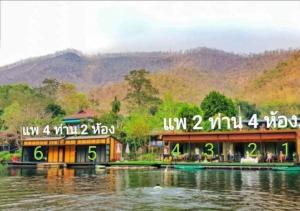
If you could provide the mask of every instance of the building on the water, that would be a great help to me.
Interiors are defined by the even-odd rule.
[[[268,154],[273,156],[271,161],[278,161],[280,153],[284,155],[286,161],[299,162],[300,148],[300,130],[256,130],[252,131],[247,130],[243,131],[210,132],[194,132],[168,133],[162,134],[161,138],[164,143],[165,147],[169,148],[169,154],[177,151],[181,155],[181,159],[195,159],[196,155],[208,155],[212,160],[217,159],[221,161],[227,161],[232,158],[232,161],[239,161],[248,154],[252,157],[258,157],[260,162],[266,161]]]
[[[118,140],[111,136],[107,135],[99,135],[95,136],[81,136],[59,137],[24,137],[22,140],[22,162],[37,162],[60,163],[64,163],[71,164],[75,163],[84,164],[88,164],[92,163],[97,164],[105,163],[113,161],[117,161],[121,159],[122,153],[122,144]]]

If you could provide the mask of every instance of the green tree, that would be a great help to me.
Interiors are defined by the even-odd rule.
[[[112,112],[116,114],[120,112],[121,106],[121,102],[117,99],[116,95],[113,102],[112,100],[111,107],[112,105]]]
[[[171,95],[170,94],[166,94],[168,95],[165,95],[161,103],[158,107],[157,111],[154,116],[153,121],[155,128],[158,132],[163,129],[163,122],[164,118],[174,118],[179,117],[179,114],[180,108],[182,105],[182,103],[175,101]]]
[[[206,120],[210,117],[212,117],[218,113],[221,113],[225,115],[226,116],[236,116],[237,114],[237,110],[232,100],[224,95],[220,94],[219,92],[213,91],[212,91],[204,98],[201,104],[201,108],[204,113],[204,119]]]
[[[1,107],[0,110],[0,130],[4,130],[5,128],[4,121],[2,116],[4,112],[4,111]]]
[[[257,114],[258,118],[260,116],[261,112],[257,109],[255,104],[251,104],[245,101],[239,101],[238,100],[237,105],[240,109],[241,113],[245,118],[249,119],[251,118],[253,114]]]
[[[130,144],[134,145],[135,149],[136,149],[141,146],[144,146],[147,141],[149,141],[149,135],[153,128],[152,119],[153,117],[146,111],[140,111],[142,110],[131,113],[128,117],[127,117],[124,123],[124,131],[126,134],[126,142],[130,143]]]
[[[124,98],[128,101],[130,108],[130,109],[141,108],[145,108],[149,109],[154,110],[153,107],[155,107],[159,104],[160,100],[157,96],[158,92],[158,90],[152,86],[151,81],[147,77],[149,74],[149,72],[143,69],[139,69],[141,70],[134,70],[130,71],[128,75],[125,76],[125,80],[126,80],[129,86],[128,92],[126,97]]]
[[[71,114],[77,112],[81,110],[89,107],[89,103],[87,98],[85,94],[78,92],[73,84],[64,83],[60,85],[58,91],[58,97],[57,102],[67,114]]]
[[[42,83],[42,86],[38,88],[41,93],[46,96],[51,98],[55,98],[57,95],[58,90],[60,85],[60,83],[55,79],[46,78]]]
[[[17,133],[23,125],[24,121],[24,116],[22,110],[22,109],[19,103],[15,102],[16,103],[13,103],[9,106],[4,109],[4,112],[2,116],[5,125],[11,133],[12,132]]]
[[[64,116],[66,113],[62,108],[61,106],[54,103],[52,103],[48,105],[45,110],[47,114],[48,113],[51,114],[52,118],[54,118],[60,116]]]
[[[186,118],[187,124],[187,131],[192,131],[194,126],[196,122],[193,119],[194,116],[197,115],[201,115],[202,117],[202,112],[200,108],[194,105],[189,104],[185,104],[181,106],[179,113],[179,117],[182,118]]]
[[[20,104],[21,105],[26,104],[29,102],[40,102],[40,104],[42,104],[47,101],[48,101],[48,98],[38,93],[38,92],[27,85],[19,84],[15,84],[13,85],[8,85],[0,86],[0,106],[4,109],[11,104],[16,102]]]

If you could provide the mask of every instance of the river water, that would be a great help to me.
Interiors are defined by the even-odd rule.
[[[41,210],[192,210],[296,210],[300,210],[300,172],[249,171],[227,170],[208,170],[190,171],[170,170],[166,172],[162,169],[154,170],[97,170],[85,168],[77,169],[57,169],[39,170],[27,168],[12,169],[0,175],[0,210],[26,210],[30,209]],[[163,189],[154,189],[155,184],[159,184]]]

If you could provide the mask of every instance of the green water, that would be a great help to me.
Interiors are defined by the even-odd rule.
[[[96,171],[92,169],[58,169],[40,170],[24,168],[22,169],[9,169],[5,175],[0,176],[0,210],[26,210],[30,209],[41,210],[192,210],[296,210],[300,208],[300,172],[247,171],[215,170],[202,170],[194,172],[189,171],[171,170],[167,172],[163,170],[106,170]],[[152,189],[158,183],[162,185],[163,189]]]

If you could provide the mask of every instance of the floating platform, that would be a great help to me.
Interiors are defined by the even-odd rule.
[[[180,170],[185,170],[189,171],[200,170],[205,169],[205,167],[200,165],[174,165],[174,168]]]
[[[160,161],[123,161],[121,162],[111,162],[107,164],[110,166],[151,166],[160,168],[161,166],[165,164],[166,165],[170,164],[170,161],[169,163]]]
[[[293,167],[275,167],[271,170],[278,171],[299,171],[300,173],[300,166],[295,166]]]
[[[37,163],[36,166],[38,168],[62,168],[67,167],[67,164],[65,163]]]
[[[125,169],[132,170],[150,170],[157,169],[157,167],[153,166],[128,166],[122,165],[124,166],[113,166],[107,167],[108,169],[121,170],[127,170]]]
[[[293,163],[267,163],[247,164],[242,164],[238,162],[201,162],[197,163],[185,162],[179,162],[172,165],[170,166],[173,167],[177,166],[177,169],[181,167],[178,166],[183,166],[180,168],[184,168],[184,166],[200,166],[204,169],[219,169],[238,170],[273,170],[273,168],[278,167],[294,167],[297,165]]]
[[[170,168],[186,170],[209,169],[217,169],[240,170],[266,170],[289,171],[300,171],[300,167],[299,163],[268,163],[246,164],[242,164],[238,162],[174,162],[152,161],[125,161],[121,162],[116,162],[96,163],[98,164],[92,163],[49,163],[27,162],[20,162],[8,163],[8,166],[13,167],[25,167],[48,168],[62,168],[66,167],[75,168],[93,168],[100,169],[98,168],[117,169],[147,169],[166,168]]]

